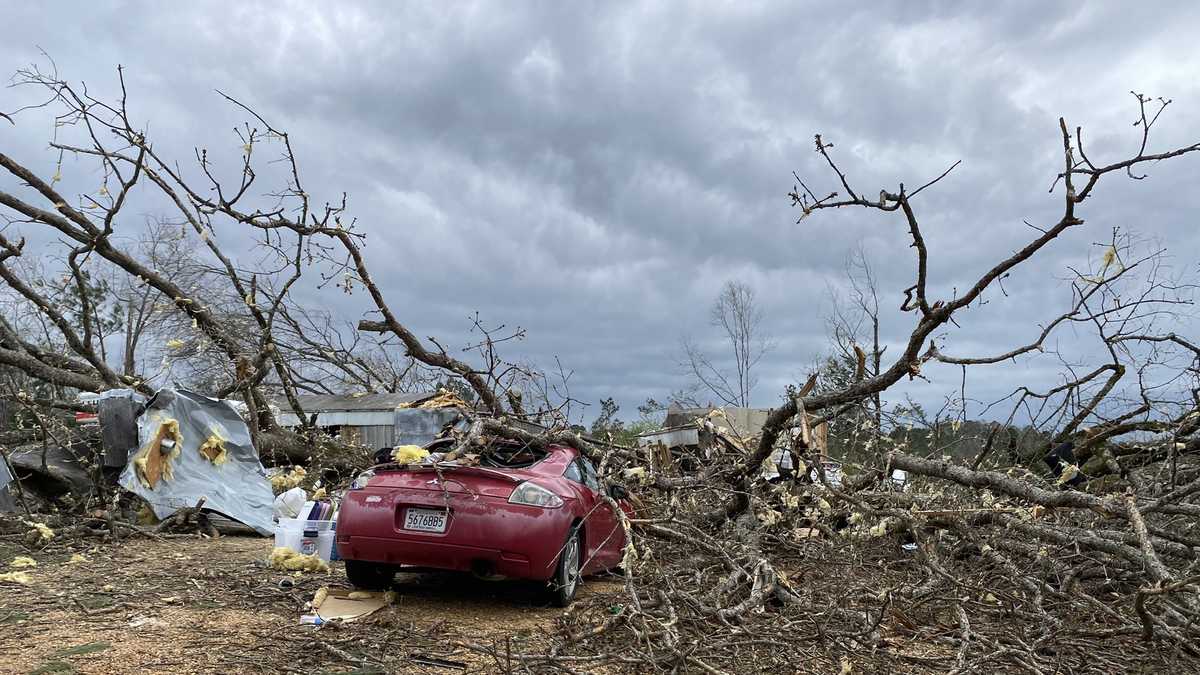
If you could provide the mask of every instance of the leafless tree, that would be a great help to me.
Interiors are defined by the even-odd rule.
[[[859,245],[848,255],[844,264],[845,289],[839,289],[831,284],[828,289],[830,305],[826,323],[833,349],[832,362],[818,365],[818,370],[830,371],[830,364],[839,376],[828,382],[821,383],[821,389],[844,386],[850,381],[879,375],[886,346],[881,343],[881,315],[875,273],[864,249]],[[878,434],[883,427],[883,406],[882,393],[878,392],[864,401],[862,412],[868,413],[873,423],[874,434]],[[853,428],[862,429],[867,425],[855,424]]]
[[[757,302],[753,288],[741,281],[732,280],[725,283],[710,309],[710,325],[721,330],[723,341],[733,361],[732,373],[721,365],[721,359],[714,361],[703,348],[686,336],[682,339],[683,367],[693,380],[693,388],[715,396],[722,404],[737,407],[749,407],[754,387],[757,383],[756,367],[762,358],[772,347],[772,342],[763,325],[763,313]]]
[[[255,430],[279,432],[270,412],[268,393],[277,391],[302,421],[306,419],[295,392],[312,386],[311,368],[319,361],[365,389],[403,387],[407,365],[360,354],[358,337],[348,338],[322,317],[297,309],[289,294],[306,270],[314,269],[323,286],[334,284],[347,294],[366,290],[380,320],[360,321],[358,331],[397,339],[409,360],[465,380],[486,410],[504,413],[501,398],[529,369],[499,358],[495,345],[523,337],[521,328],[486,327],[476,318],[479,340],[465,351],[479,355],[484,364],[477,367],[454,355],[434,337],[424,343],[396,317],[369,272],[360,247],[362,234],[345,214],[345,199],[321,204],[305,189],[289,136],[240,102],[225,98],[252,120],[236,130],[241,149],[230,179],[205,149],[196,149],[193,177],[175,161],[162,156],[126,111],[123,75],[118,99],[111,103],[34,66],[17,74],[17,84],[45,90],[49,97],[41,107],[57,107],[57,135],[50,145],[59,156],[59,172],[46,180],[13,158],[0,153],[0,166],[21,183],[21,193],[0,192],[0,203],[12,233],[27,227],[46,228],[68,242],[62,258],[74,284],[83,290],[91,266],[100,266],[125,279],[126,299],[134,306],[131,329],[137,329],[143,300],[190,325],[189,337],[174,339],[172,348],[208,366],[199,373],[217,396],[243,396],[256,421]],[[12,334],[0,351],[0,362],[58,386],[90,391],[126,386],[151,390],[145,373],[121,374],[107,361],[88,294],[81,292],[85,319],[76,327],[61,314],[50,299],[12,273],[3,280],[58,331],[67,354],[49,355]],[[141,191],[166,201],[203,262],[203,283],[191,284],[165,273],[152,250],[127,245],[131,234],[117,232],[122,210]],[[92,161],[103,179],[98,190],[70,197],[58,191],[63,160]],[[242,241],[251,236],[258,261],[253,269],[239,268],[223,248],[220,224],[237,229]],[[0,233],[0,264],[25,255],[24,239]],[[268,178],[282,184],[259,198],[256,184]],[[261,155],[274,149],[279,153],[264,160]]]

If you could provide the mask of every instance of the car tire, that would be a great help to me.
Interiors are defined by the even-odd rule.
[[[395,569],[392,565],[356,560],[345,560],[346,575],[349,582],[355,587],[370,590],[384,590],[390,587],[395,575]]]
[[[559,557],[555,568],[555,572],[550,582],[550,598],[553,605],[559,607],[566,607],[570,605],[575,596],[581,581],[581,569],[583,553],[583,538],[579,526],[572,526]]]

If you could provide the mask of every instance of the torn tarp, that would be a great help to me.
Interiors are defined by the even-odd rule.
[[[163,519],[182,508],[194,506],[201,497],[205,498],[205,508],[246,524],[265,536],[273,532],[272,507],[274,496],[245,422],[228,403],[183,390],[163,389],[147,402],[145,412],[138,419],[139,447],[131,456],[120,477],[121,486],[146,500],[158,518]]]
[[[86,499],[94,489],[93,477],[89,474],[86,460],[93,452],[86,440],[80,440],[64,448],[53,444],[47,445],[40,443],[22,446],[13,450],[9,456],[9,462],[25,488],[29,491],[50,500],[62,498],[68,495],[80,500]]]

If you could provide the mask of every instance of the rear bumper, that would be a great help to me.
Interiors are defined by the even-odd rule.
[[[552,574],[554,561],[541,559],[533,562],[525,555],[514,551],[450,544],[441,542],[360,536],[351,536],[337,541],[339,555],[344,559],[362,560],[426,568],[466,571],[485,571],[509,577],[528,579],[548,579]],[[549,574],[541,571],[549,566]]]
[[[367,489],[348,493],[339,513],[336,544],[339,556],[346,559],[449,570],[486,572],[517,578],[544,580],[552,578],[557,557],[573,521],[572,511],[565,507],[551,509],[511,504],[503,499],[481,496],[455,495],[448,506],[441,491],[398,489],[375,490]],[[404,510],[411,506],[422,508],[449,508],[447,530],[442,533],[419,532],[402,529]]]

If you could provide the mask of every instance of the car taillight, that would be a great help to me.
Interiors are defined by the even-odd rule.
[[[509,503],[535,506],[545,508],[555,508],[560,507],[564,504],[561,498],[545,488],[531,482],[523,482],[515,488],[509,499]]]
[[[365,488],[370,479],[376,474],[372,469],[367,469],[357,475],[351,484],[349,490],[360,490]]]

